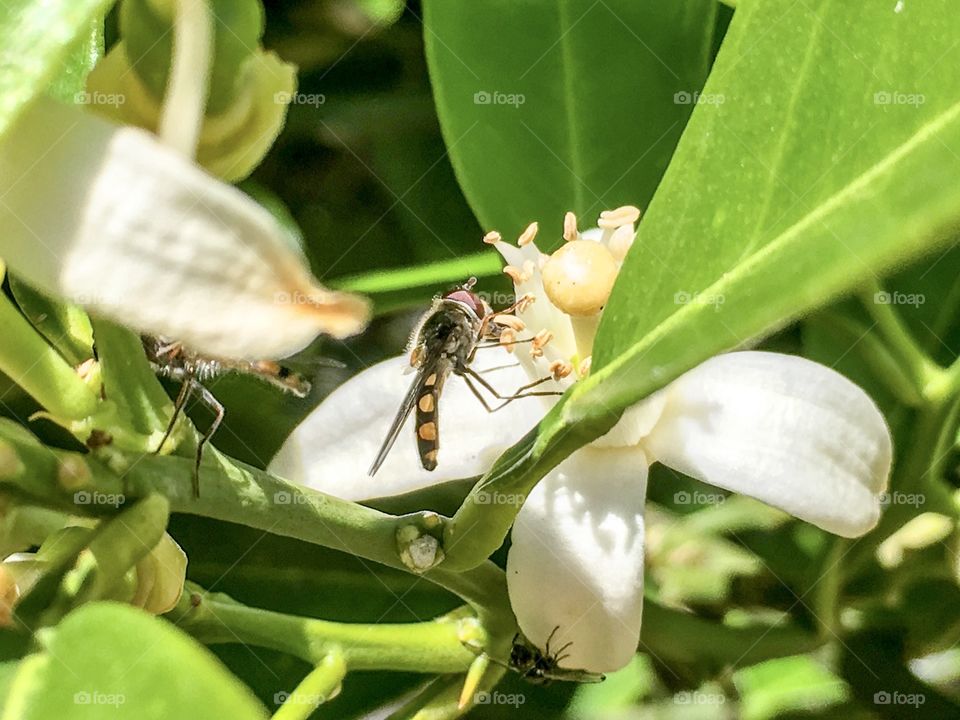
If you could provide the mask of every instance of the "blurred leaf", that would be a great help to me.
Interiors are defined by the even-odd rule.
[[[34,289],[11,274],[8,278],[11,290],[22,312],[30,322],[64,357],[71,364],[76,365],[92,356],[93,340],[93,333],[89,318],[79,307],[52,298]]]
[[[603,683],[579,685],[567,710],[569,716],[578,720],[595,720],[606,719],[616,712],[627,712],[634,707],[636,702],[650,694],[654,687],[656,680],[651,660],[643,655],[636,655],[627,666],[620,670],[606,675],[606,679]]]
[[[81,42],[89,42],[91,29],[95,20],[102,17],[113,4],[113,0],[9,0],[0,6],[0,138],[4,135],[25,107],[62,71],[73,74],[75,62],[64,63],[71,51],[76,49]]]
[[[573,210],[591,223],[602,210],[629,203],[645,208],[660,180],[706,76],[717,8],[712,0],[605,1],[499,0],[477,3],[453,3],[446,0],[424,1],[426,51],[438,114],[457,177],[482,226],[515,238],[530,221],[539,220],[545,237],[559,240],[564,211]]]
[[[185,717],[247,719],[266,718],[266,712],[249,691],[220,664],[208,651],[168,623],[130,606],[112,603],[95,603],[83,607],[70,614],[56,627],[45,631],[42,652],[21,662],[5,706],[6,717],[15,717],[21,720],[47,720],[67,717],[78,720],[109,717],[119,720],[129,719]]]
[[[401,15],[405,6],[404,0],[357,0],[357,4],[370,19],[379,25],[389,25],[396,21]]]
[[[816,713],[846,700],[850,694],[843,682],[820,664],[805,655],[772,660],[735,672],[733,678],[741,697],[742,720],[766,720],[799,710]]]
[[[882,4],[863,8],[838,0],[826,0],[815,6],[785,2],[751,3],[737,11],[703,94],[724,102],[697,107],[615,287],[597,337],[591,376],[577,405],[583,415],[628,406],[707,357],[745,343],[873,276],[950,238],[960,219],[960,76],[945,70],[960,61],[954,30],[942,21],[951,6],[946,0],[911,6],[901,14]],[[835,28],[844,28],[843,42],[838,42]]]
[[[85,37],[71,52],[63,64],[61,72],[56,76],[48,89],[49,94],[62,101],[70,103],[80,103],[84,98],[79,94],[85,92],[87,76],[104,52],[104,24],[102,18],[97,18],[93,22]]]

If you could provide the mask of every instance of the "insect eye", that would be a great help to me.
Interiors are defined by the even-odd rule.
[[[486,312],[483,300],[476,294],[465,288],[459,288],[444,295],[444,298],[463,304],[470,308],[478,318],[483,318]]]

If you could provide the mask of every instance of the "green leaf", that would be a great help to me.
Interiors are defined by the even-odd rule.
[[[88,41],[95,20],[101,19],[113,4],[113,0],[10,0],[0,5],[0,137],[4,134],[30,102],[39,95],[65,66],[64,62],[70,52],[82,41]]]
[[[704,93],[724,102],[698,106],[629,255],[608,306],[596,341],[592,376],[580,390],[579,412],[607,411],[628,406],[707,357],[751,341],[876,275],[949,239],[960,218],[960,76],[949,71],[960,59],[947,0],[908,6],[902,13],[883,5],[863,7],[837,0],[814,3],[758,2],[737,11]],[[833,28],[844,28],[842,40]]]
[[[22,312],[30,322],[60,353],[70,364],[77,365],[92,356],[93,342],[93,333],[89,318],[79,307],[43,294],[22,281],[17,276],[9,274],[8,281],[12,292]]]
[[[711,0],[662,0],[640,3],[630,0],[530,0],[520,3],[509,0],[469,3],[432,0],[424,3],[426,52],[441,126],[459,182],[482,225],[514,238],[530,221],[539,220],[545,237],[559,240],[564,211],[572,210],[592,221],[602,210],[629,203],[645,208],[664,171],[706,76],[717,8]]]
[[[3,717],[33,720],[67,717],[77,720],[110,717],[116,720],[154,718],[221,717],[239,720],[264,718],[268,715],[251,693],[214,658],[211,653],[170,624],[133,607],[112,603],[98,603],[85,606],[69,615],[56,627],[44,632],[41,653],[23,660],[9,687]]]
[[[742,717],[746,720],[766,720],[799,711],[822,711],[849,698],[849,692],[842,680],[807,656],[794,656],[769,661],[737,671],[734,675],[734,681],[742,699]]]
[[[62,65],[61,71],[48,88],[49,95],[66,103],[81,104],[89,100],[84,94],[88,75],[103,54],[104,50],[104,23],[102,18],[98,17],[94,21],[79,44],[71,52]]]

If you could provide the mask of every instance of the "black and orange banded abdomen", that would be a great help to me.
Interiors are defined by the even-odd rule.
[[[445,373],[431,373],[424,380],[421,392],[416,399],[415,408],[415,426],[417,445],[421,464],[424,469],[431,471],[437,467],[437,456],[439,448],[439,438],[438,405],[441,388],[445,378]]]

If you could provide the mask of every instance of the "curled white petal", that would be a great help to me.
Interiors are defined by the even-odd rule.
[[[549,637],[551,652],[568,643],[561,666],[599,672],[615,671],[631,661],[639,640],[643,594],[644,505],[648,464],[643,453],[635,448],[580,449],[539,482],[525,502],[515,522],[507,565],[507,580],[511,603],[524,636],[543,650]]]
[[[749,495],[836,534],[853,538],[870,530],[879,519],[880,495],[886,486],[891,464],[891,438],[884,419],[872,400],[858,387],[834,370],[802,358],[765,352],[738,352],[714,357],[677,379],[663,391],[667,400],[659,421],[643,444],[651,458],[713,485]]]
[[[0,242],[0,257],[32,283],[143,332],[177,338],[196,351],[223,357],[248,359],[284,357],[304,347],[321,332],[342,337],[359,331],[366,322],[367,303],[355,296],[329,291],[316,284],[301,255],[291,249],[281,227],[270,214],[238,190],[221,183],[141,129],[115,126],[70,107],[41,100],[23,116],[0,147],[0,217],[5,230]]]
[[[329,395],[290,435],[269,466],[271,472],[335,496],[356,500],[400,494],[449,480],[479,475],[488,470],[500,453],[520,439],[543,416],[543,406],[534,398],[516,400],[494,414],[488,413],[459,377],[449,377],[442,391],[438,411],[439,446],[438,467],[431,473],[420,467],[411,416],[383,465],[372,479],[367,474],[411,381],[408,357],[398,357],[380,363],[360,373]],[[473,365],[502,394],[509,394],[528,381],[526,373],[516,365],[512,356],[499,349],[480,350]]]

